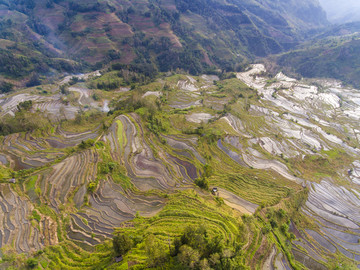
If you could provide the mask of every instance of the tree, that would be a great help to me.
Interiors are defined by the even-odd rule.
[[[97,186],[97,182],[90,182],[88,185],[87,190],[92,193],[96,190]]]
[[[37,74],[33,74],[26,85],[27,87],[31,87],[36,86],[41,84],[41,82],[39,76]]]
[[[113,239],[113,246],[114,252],[116,256],[120,256],[124,255],[131,249],[132,245],[131,239],[126,235],[124,234],[117,234]]]
[[[195,184],[201,188],[205,190],[208,190],[209,189],[209,185],[207,179],[203,176],[195,180]]]
[[[28,101],[20,102],[17,106],[18,111],[29,111],[32,107],[33,103],[32,100],[26,100]]]
[[[91,147],[94,146],[95,142],[93,139],[88,139],[85,141],[81,141],[81,143],[77,146],[81,149],[86,149]]]
[[[38,261],[34,258],[29,258],[26,262],[26,264],[28,268],[33,269],[38,265]]]
[[[191,247],[187,245],[182,245],[184,246],[181,246],[179,251],[178,258],[179,262],[184,266],[186,266],[190,268],[191,269],[195,269],[199,263],[200,259],[200,255],[198,251],[198,250],[195,249],[195,250]]]
[[[147,254],[148,260],[148,265],[151,266],[158,266],[166,262],[166,249],[164,245],[152,234],[147,237],[147,238],[145,242],[145,249]]]
[[[66,95],[70,94],[70,91],[68,89],[68,85],[66,84],[64,84],[60,86],[60,90],[61,94]]]
[[[288,231],[289,227],[288,225],[284,223],[284,225],[283,223],[280,227],[281,232],[285,234],[286,235]]]
[[[0,93],[7,93],[13,90],[14,85],[8,82],[2,82],[0,85]]]

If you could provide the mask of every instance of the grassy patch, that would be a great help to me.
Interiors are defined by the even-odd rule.
[[[0,166],[0,179],[1,179],[0,181],[4,181],[11,178],[12,174],[12,170],[8,168],[1,165]]]
[[[333,149],[328,151],[322,151],[320,155],[314,155],[306,156],[303,158],[299,157],[291,158],[289,159],[289,163],[294,170],[300,171],[303,178],[318,181],[325,177],[329,177],[338,178],[337,172],[344,169],[353,162],[353,158],[348,155],[345,151],[337,149]]]
[[[26,183],[26,189],[27,191],[34,190],[35,190],[36,180],[37,182],[38,176],[39,175],[35,175],[30,177],[29,178]]]
[[[116,121],[117,125],[117,135],[119,143],[120,149],[121,152],[127,143],[127,139],[125,131],[123,129],[123,125],[121,121],[119,120]]]
[[[292,189],[285,187],[277,182],[269,176],[248,172],[233,174],[217,174],[209,179],[212,186],[217,186],[222,187],[247,200],[256,204],[261,205],[273,205],[278,203],[282,199],[288,197]]]

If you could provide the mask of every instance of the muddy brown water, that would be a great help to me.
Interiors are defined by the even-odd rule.
[[[52,148],[62,149],[65,148],[74,146],[74,144],[66,144],[61,142],[57,140],[51,139],[46,139],[46,140]]]
[[[13,169],[16,171],[21,170],[28,169],[32,168],[32,166],[28,164],[22,162],[20,157],[18,157],[10,153],[7,154],[10,156],[14,163]]]
[[[168,156],[175,161],[178,164],[182,166],[186,169],[187,175],[193,180],[194,180],[199,177],[198,176],[196,167],[192,164],[186,161],[180,159],[174,156],[170,155]]]

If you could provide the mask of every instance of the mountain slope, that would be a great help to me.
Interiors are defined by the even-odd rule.
[[[328,31],[319,36],[319,38],[309,43],[305,44],[298,50],[286,53],[277,57],[277,62],[279,66],[285,70],[297,73],[309,78],[334,78],[359,89],[360,85],[360,35],[356,32],[359,28],[359,23],[353,23],[334,27]],[[341,35],[349,34],[345,36]]]
[[[326,25],[325,15],[316,0],[307,0],[300,3],[282,1],[236,0],[231,1],[215,0],[211,1],[199,0],[193,1],[185,0],[141,1],[133,2],[122,0],[86,0],[81,2],[68,0],[18,0],[14,1],[2,0],[0,4],[0,12],[4,15],[3,23],[8,19],[16,25],[16,37],[4,34],[7,30],[3,29],[3,39],[12,41],[19,40],[28,44],[35,54],[47,55],[47,59],[63,57],[97,67],[109,62],[132,63],[138,70],[146,72],[156,68],[163,71],[180,68],[196,74],[212,66],[230,70],[241,68],[242,64],[256,56],[265,56],[271,53],[278,53],[299,43],[304,33]],[[21,54],[9,48],[12,53]]]

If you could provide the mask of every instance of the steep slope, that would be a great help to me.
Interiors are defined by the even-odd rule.
[[[356,88],[360,88],[360,37],[358,33],[350,34],[358,29],[359,29],[358,24],[351,24],[340,27],[335,27],[330,31],[322,35],[325,38],[316,40],[310,44],[304,45],[301,49],[286,53],[277,57],[277,63],[286,71],[294,72],[300,74],[305,77],[312,78],[327,78],[329,77],[337,79]],[[350,35],[344,36],[340,35],[345,33]]]
[[[63,57],[63,53],[47,41],[43,35],[47,31],[44,28],[38,29],[34,26],[28,14],[22,13],[25,12],[11,7],[12,2],[2,1],[0,5],[0,74],[7,77],[9,79],[13,79],[14,84],[19,83],[20,79],[35,73],[50,75],[54,70],[61,72],[73,72],[79,69],[79,64]],[[38,83],[34,80],[33,84]]]
[[[303,39],[302,35],[311,30],[318,29],[326,24],[325,16],[317,1],[309,0],[299,3],[283,1],[274,1],[237,0],[229,1],[217,0],[209,1],[199,0],[193,1],[183,0],[143,1],[131,2],[123,0],[88,0],[79,2],[68,0],[57,1],[51,0],[39,0],[17,1],[2,0],[0,4],[0,11],[3,15],[2,42],[6,53],[15,54],[8,61],[25,57],[30,57],[29,67],[17,75],[27,74],[38,69],[38,65],[32,65],[36,61],[56,69],[69,71],[68,62],[52,63],[58,57],[64,57],[95,66],[114,61],[126,64],[132,63],[137,70],[148,73],[157,68],[162,71],[183,69],[195,74],[213,66],[229,70],[240,68],[248,60],[254,57],[277,53],[290,48]],[[15,42],[25,44],[28,51],[10,46]]]

